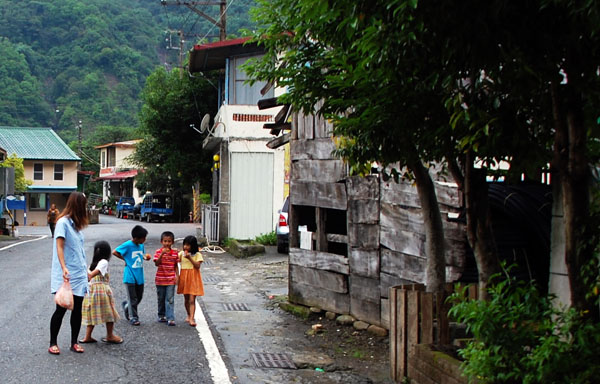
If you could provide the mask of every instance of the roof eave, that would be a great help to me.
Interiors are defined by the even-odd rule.
[[[190,73],[221,69],[225,68],[226,58],[237,56],[263,53],[264,49],[254,42],[248,42],[252,39],[249,37],[217,42],[208,44],[195,45],[189,53],[189,62],[188,69]]]

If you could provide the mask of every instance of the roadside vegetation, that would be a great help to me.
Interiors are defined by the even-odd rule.
[[[383,179],[406,177],[415,181],[423,210],[427,264],[426,279],[428,291],[438,291],[445,282],[444,233],[429,170],[432,164],[441,165],[463,193],[467,236],[477,264],[481,302],[456,303],[453,314],[467,323],[476,338],[464,351],[466,373],[482,382],[521,383],[571,382],[592,383],[598,371],[590,357],[597,356],[599,312],[598,291],[598,191],[600,83],[598,64],[600,60],[600,4],[550,0],[515,2],[500,0],[482,3],[475,1],[424,2],[415,0],[369,1],[261,0],[255,15],[259,27],[253,36],[268,51],[264,58],[246,67],[252,79],[272,82],[288,90],[279,100],[307,113],[316,113],[333,122],[338,151],[355,174],[366,174],[377,161]],[[518,282],[503,273],[491,227],[486,177],[501,178],[507,183],[538,182],[540,174],[551,170],[556,202],[564,214],[564,229],[560,233],[565,245],[564,257],[570,288],[570,308],[554,308],[550,298],[538,293],[534,282]],[[500,161],[510,161],[510,170],[497,171]],[[550,372],[558,365],[555,382]],[[588,346],[591,354],[578,352]],[[506,305],[506,313],[495,313]]]

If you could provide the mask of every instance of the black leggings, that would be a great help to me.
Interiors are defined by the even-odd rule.
[[[83,297],[74,295],[74,307],[72,311],[70,319],[71,331],[71,345],[76,344],[80,331],[82,320],[82,307]],[[50,346],[57,345],[57,339],[62,323],[63,318],[67,309],[56,304],[56,309],[51,319],[50,328]]]

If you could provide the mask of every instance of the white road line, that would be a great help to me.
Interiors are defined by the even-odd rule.
[[[196,299],[196,309],[195,313],[196,329],[197,330],[201,341],[205,349],[212,379],[215,384],[231,384],[229,377],[228,371],[220,354],[218,348],[207,323],[201,307]]]
[[[29,240],[24,241],[16,243],[0,248],[0,251],[2,251],[13,247],[19,245],[31,242],[40,240],[48,237],[48,235],[41,235],[41,237],[35,239]]]

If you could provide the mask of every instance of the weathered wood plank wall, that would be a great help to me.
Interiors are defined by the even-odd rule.
[[[359,319],[389,328],[389,288],[398,285],[425,282],[425,238],[420,205],[416,187],[408,181],[384,182],[377,176],[349,177],[346,164],[331,153],[335,150],[331,123],[318,116],[296,114],[292,120],[290,155],[291,163],[290,198],[290,220],[289,297],[291,301],[339,313],[348,313]],[[449,281],[458,278],[464,266],[465,238],[463,225],[445,220],[444,225],[447,247],[446,258]],[[461,201],[455,186],[442,182],[436,182],[436,191],[442,214],[460,212]],[[313,220],[308,227],[314,228],[312,249],[299,249],[298,226],[306,225],[301,218]],[[346,233],[328,233],[331,228],[327,213],[329,209],[345,212]],[[331,253],[327,245],[332,243],[344,244],[348,251],[343,254]]]

